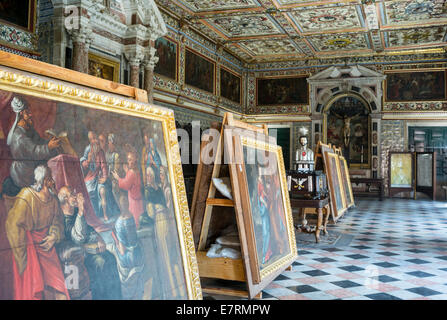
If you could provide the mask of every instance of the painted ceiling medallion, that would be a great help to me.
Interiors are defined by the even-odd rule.
[[[342,16],[338,16],[332,15],[323,14],[323,15],[316,16],[311,18],[311,21],[315,23],[321,22],[324,23],[329,23],[333,22],[337,20],[345,20],[346,18]]]
[[[353,42],[349,39],[343,38],[337,38],[335,39],[331,39],[327,41],[328,45],[333,46],[340,47],[338,48],[343,48],[347,46]]]

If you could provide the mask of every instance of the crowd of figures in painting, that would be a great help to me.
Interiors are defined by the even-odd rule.
[[[162,122],[129,116],[1,91],[1,124],[4,129],[1,154],[7,155],[0,181],[5,213],[1,215],[1,248],[12,248],[1,253],[2,296],[16,299],[184,299],[188,297],[185,281],[169,167]],[[11,280],[6,279],[8,274],[14,274]]]

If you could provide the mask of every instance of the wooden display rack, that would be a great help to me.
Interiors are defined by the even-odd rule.
[[[249,255],[242,208],[242,189],[238,182],[236,164],[223,164],[224,148],[224,139],[231,139],[231,133],[227,132],[230,136],[225,137],[225,128],[239,128],[268,136],[268,130],[266,124],[261,128],[234,119],[232,113],[225,113],[220,132],[216,154],[212,165],[207,165],[200,162],[198,166],[192,203],[191,218],[193,226],[193,232],[197,251],[196,253],[202,285],[202,291],[206,293],[258,299],[262,298],[261,290],[265,287],[265,283],[258,283],[251,271],[249,260]],[[223,227],[225,221],[230,221],[235,218],[237,226],[241,248],[241,259],[217,258],[208,258],[205,250],[210,240],[219,229]],[[213,178],[229,176],[231,181],[233,200],[218,197],[218,192],[212,181]],[[203,142],[201,146],[201,158],[202,152],[209,142]]]

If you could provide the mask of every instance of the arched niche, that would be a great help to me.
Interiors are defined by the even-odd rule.
[[[364,177],[380,178],[381,172],[380,165],[380,131],[382,112],[382,84],[386,76],[378,72],[359,65],[333,66],[321,71],[307,79],[310,89],[310,98],[312,126],[312,137],[311,141],[314,148],[319,139],[324,142],[326,138],[325,133],[326,128],[325,117],[326,111],[329,110],[331,105],[344,96],[356,97],[366,105],[369,111],[369,144],[368,148],[370,156],[368,158],[369,162],[366,165],[350,167],[351,174]]]
[[[370,169],[371,165],[371,107],[366,100],[359,95],[352,93],[344,93],[333,97],[324,108],[323,113],[323,142],[342,148],[343,154],[347,161],[350,168]]]

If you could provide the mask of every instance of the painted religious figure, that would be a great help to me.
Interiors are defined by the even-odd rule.
[[[288,238],[283,236],[287,232],[286,217],[281,188],[279,170],[271,170],[274,172],[268,172],[262,167],[257,163],[266,163],[263,158],[255,164],[250,164],[249,158],[251,153],[256,152],[257,157],[265,157],[269,159],[275,159],[271,166],[276,169],[278,165],[275,157],[269,157],[269,155],[260,155],[265,152],[257,152],[250,147],[244,145],[244,159],[247,177],[248,187],[255,235],[258,260],[260,264],[261,270],[265,268],[276,261],[281,257],[288,253],[289,247]]]
[[[343,155],[347,160],[349,165],[367,165],[369,162],[369,135],[370,131],[369,124],[369,113],[367,108],[361,101],[354,97],[343,97],[336,101],[330,108],[327,115],[327,142],[338,147],[342,147]]]
[[[178,214],[175,199],[163,122],[73,105],[68,103],[29,96],[0,90],[0,121],[3,133],[0,137],[0,153],[3,159],[0,168],[0,248],[9,250],[0,250],[0,299],[188,299],[189,295],[181,241],[178,229]],[[73,147],[68,155],[61,146],[61,139],[44,134],[50,127],[56,132],[66,131],[66,137]],[[79,271],[79,282],[75,286],[71,280],[72,267]]]

